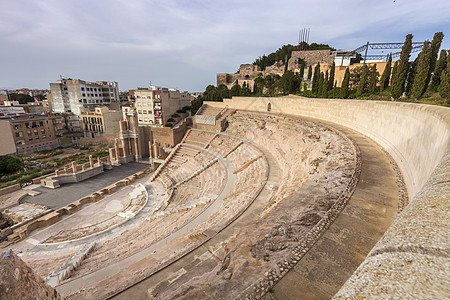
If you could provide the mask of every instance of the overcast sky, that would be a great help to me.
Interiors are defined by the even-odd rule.
[[[312,1],[256,0],[252,1],[174,0],[155,1],[147,0],[0,0],[0,88],[49,88],[49,82],[55,82],[61,76],[93,81],[99,80],[118,81],[121,90],[148,86],[150,81],[155,85],[193,91],[203,91],[207,85],[216,83],[216,73],[234,73],[242,63],[251,63],[259,56],[270,53],[285,44],[297,44],[299,30],[306,27],[311,28],[310,42],[326,43],[338,49],[354,49],[368,42],[403,42],[406,34],[412,33],[415,41],[431,40],[436,31],[443,31],[445,35],[442,48],[450,49],[450,32],[445,32],[450,26],[450,2],[446,0],[318,0]]]

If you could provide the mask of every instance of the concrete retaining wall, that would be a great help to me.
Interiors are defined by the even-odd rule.
[[[277,98],[261,98],[239,97],[218,102],[206,102],[211,106],[268,112],[269,104],[271,112],[311,117],[340,124],[366,135],[381,145],[396,161],[403,175],[411,202],[399,216],[361,265],[336,296],[337,298],[376,297],[401,297],[420,298],[424,296],[442,298],[447,297],[449,292],[447,274],[450,263],[447,237],[450,227],[449,217],[450,173],[450,109],[444,107],[406,103],[353,100],[317,99],[290,96]]]

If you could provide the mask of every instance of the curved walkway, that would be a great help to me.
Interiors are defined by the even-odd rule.
[[[331,299],[362,262],[396,217],[398,201],[398,190],[395,175],[388,159],[376,143],[364,136],[348,128],[335,124],[319,121],[340,130],[355,142],[360,147],[362,164],[360,178],[355,191],[344,209],[334,222],[313,247],[273,288],[273,292],[265,295],[264,299]]]

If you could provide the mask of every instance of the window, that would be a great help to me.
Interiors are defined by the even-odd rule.
[[[82,96],[85,97],[85,93],[83,93]]]
[[[45,134],[45,129],[41,129],[41,133],[44,134]]]
[[[147,111],[145,110],[144,109],[143,114],[147,114]]]
[[[101,118],[97,118],[98,124],[102,124],[102,119]]]
[[[85,91],[85,88],[83,87],[81,87],[81,91]]]
[[[14,124],[14,129],[20,129],[21,128],[21,124],[16,124],[15,126]]]
[[[27,140],[32,141],[33,141],[33,138],[30,138]]]

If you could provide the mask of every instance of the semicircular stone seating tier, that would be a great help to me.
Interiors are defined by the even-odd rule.
[[[166,190],[171,191],[172,195],[161,209],[153,214],[155,217],[174,213],[200,206],[206,206],[220,195],[226,183],[227,172],[233,172],[236,176],[235,187],[226,198],[227,206],[235,213],[242,209],[242,205],[231,205],[233,198],[250,200],[254,198],[267,176],[267,167],[261,151],[244,140],[227,134],[191,129],[186,135],[181,144],[177,146],[166,160],[158,169],[150,181],[159,185]],[[256,178],[248,180],[251,176],[244,176],[245,172],[255,174]],[[227,169],[222,161],[227,160],[232,169]],[[212,218],[219,216],[215,213]],[[240,201],[245,203],[248,201]]]

